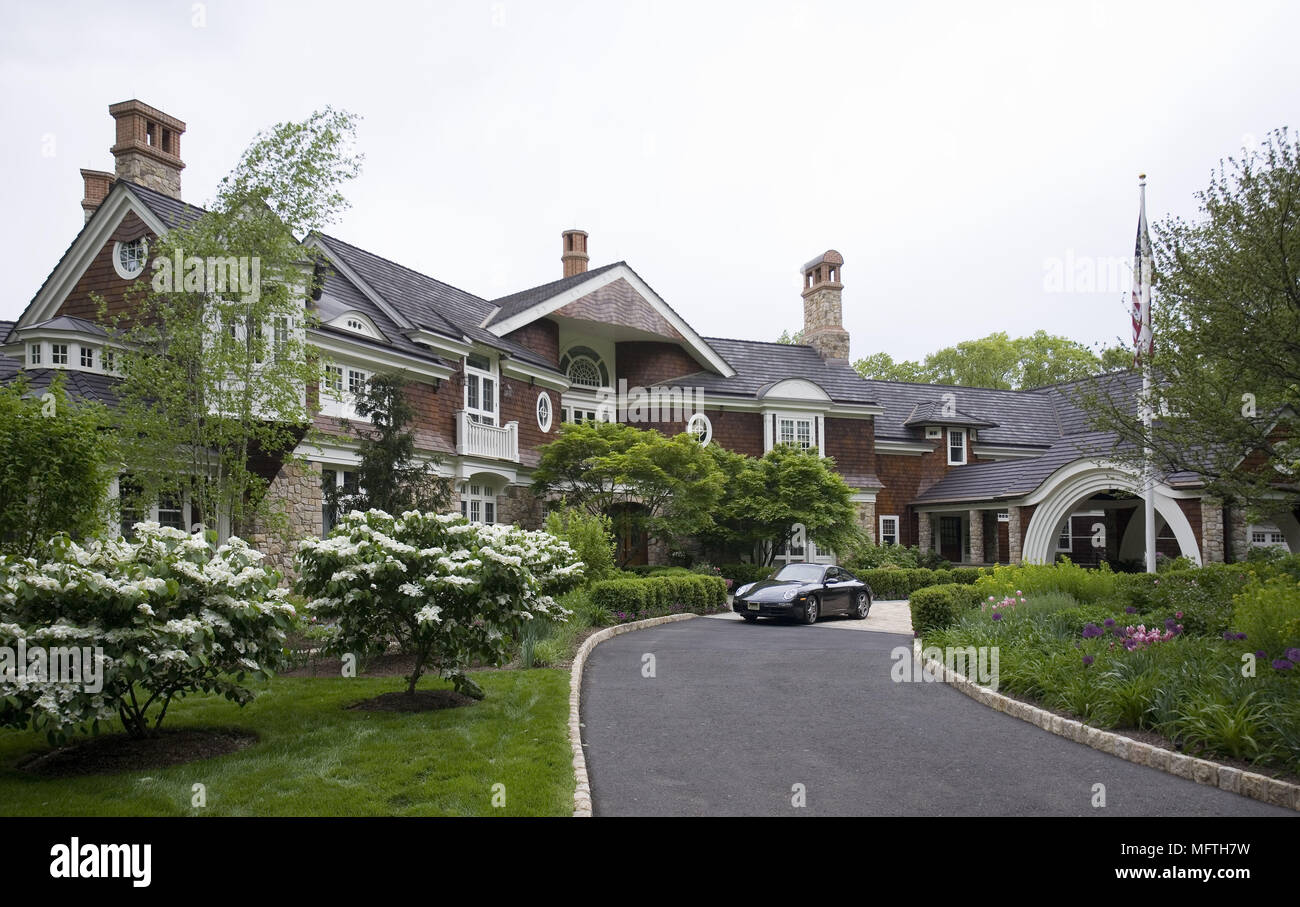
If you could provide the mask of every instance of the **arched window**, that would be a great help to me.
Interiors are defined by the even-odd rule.
[[[686,432],[694,437],[701,446],[708,446],[712,436],[712,425],[707,416],[701,411],[691,416],[686,425]]]
[[[594,351],[585,347],[574,347],[563,356],[560,363],[562,371],[574,386],[579,387],[597,388],[610,386],[609,371],[600,356]]]

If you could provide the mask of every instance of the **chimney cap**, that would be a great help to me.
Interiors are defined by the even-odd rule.
[[[836,266],[842,266],[844,262],[843,255],[832,249],[804,264],[801,270],[805,274],[814,268],[824,263]]]
[[[108,111],[115,119],[131,113],[138,113],[167,127],[179,133],[183,133],[186,129],[186,124],[182,121],[137,99],[131,99],[110,105]]]

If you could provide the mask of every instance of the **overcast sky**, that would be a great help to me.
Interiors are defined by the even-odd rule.
[[[1137,218],[1137,173],[1147,172],[1149,217],[1190,216],[1216,162],[1283,125],[1297,129],[1300,5],[1277,2],[996,4],[613,2],[274,3],[176,0],[167,3],[8,3],[0,43],[3,186],[0,238],[8,253],[0,318],[17,318],[82,225],[80,167],[112,170],[109,104],[135,97],[185,121],[183,190],[186,200],[203,204],[258,130],[329,105],[357,112],[364,173],[346,189],[352,205],[331,233],[488,299],[561,277],[560,232],[574,226],[589,230],[592,267],[623,258],[703,335],[767,340],[802,324],[798,267],[830,247],[844,255],[844,313],[855,359],[881,349],[905,359],[1001,329],[1017,336],[1040,328],[1094,345],[1129,332],[1123,301]],[[1119,287],[1105,272],[1125,261]],[[1087,292],[1094,267],[1103,285]],[[1062,287],[1052,268],[1069,268]]]

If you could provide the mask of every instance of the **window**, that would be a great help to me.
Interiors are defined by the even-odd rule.
[[[997,522],[1009,522],[1009,511],[997,511]]]
[[[111,350],[104,350],[102,357],[102,365],[105,371],[112,372],[115,368],[115,353]]]
[[[686,425],[686,432],[694,437],[701,446],[707,446],[710,442],[712,435],[712,426],[710,420],[704,413],[700,412],[691,416]]]
[[[492,524],[496,522],[496,496],[489,487],[471,483],[461,495],[461,513],[472,523]]]
[[[274,323],[274,341],[276,354],[280,355],[289,342],[289,318],[285,315],[276,315]]]
[[[549,432],[551,427],[553,414],[552,410],[552,406],[549,395],[544,391],[538,393],[536,404],[536,413],[539,429],[543,432]]]
[[[188,517],[190,507],[189,494],[180,492],[162,492],[151,506],[142,506],[142,486],[129,475],[123,475],[118,479],[118,498],[120,510],[119,530],[123,538],[130,540],[134,538],[135,523],[153,520],[162,526],[191,532]]]
[[[186,529],[181,499],[174,495],[160,495],[157,507],[157,521],[163,526],[182,530]]]
[[[597,388],[610,386],[609,370],[597,352],[586,347],[579,346],[571,349],[560,359],[560,369],[575,387]]]
[[[134,280],[141,274],[144,268],[147,250],[144,238],[140,238],[129,242],[116,242],[113,257],[113,265],[118,275],[127,280]]]
[[[964,430],[949,428],[948,433],[948,465],[964,465],[966,461],[966,436]]]
[[[68,344],[51,344],[51,365],[68,365]]]
[[[812,448],[812,420],[808,419],[783,417],[778,419],[778,434],[777,443],[794,445],[806,450]]]
[[[1276,527],[1271,525],[1255,525],[1250,528],[1250,545],[1255,546],[1286,546],[1285,535]]]
[[[925,435],[926,439],[931,440],[941,439],[942,435],[942,429],[938,426],[927,426],[925,430]]]
[[[343,383],[343,367],[335,365],[325,365],[325,386],[337,396],[341,396]]]
[[[32,343],[29,348],[29,365],[40,365],[42,361],[41,350],[41,343]]]
[[[355,398],[364,392],[369,376],[365,371],[348,368],[348,391],[351,396]]]
[[[471,355],[465,359],[465,380],[464,407],[470,419],[487,425],[496,425],[497,401],[497,385],[492,363],[485,356]]]
[[[880,545],[897,545],[899,542],[899,517],[895,515],[880,516]]]
[[[94,369],[94,347],[80,346],[80,364],[83,368]]]
[[[364,332],[366,331],[366,326],[360,319],[354,318],[349,318],[346,322],[347,329]]]
[[[337,495],[342,506],[348,506],[348,497],[360,493],[360,488],[356,471],[333,469],[322,469],[322,536],[328,534],[337,521],[337,508],[331,503],[331,496]]]

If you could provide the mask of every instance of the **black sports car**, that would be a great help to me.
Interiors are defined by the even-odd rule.
[[[751,623],[759,617],[796,617],[805,623],[812,624],[821,616],[831,614],[844,614],[860,620],[868,616],[872,602],[872,593],[868,585],[839,566],[806,563],[794,563],[783,566],[771,579],[739,587],[733,597],[733,610]]]

